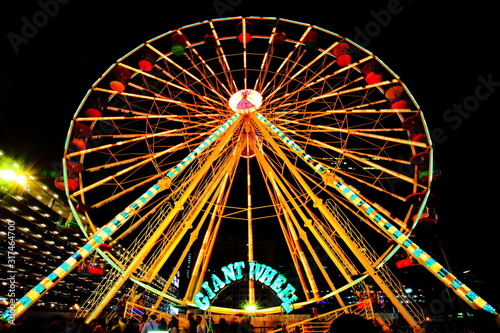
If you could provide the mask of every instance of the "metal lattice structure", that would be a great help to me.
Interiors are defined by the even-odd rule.
[[[422,311],[405,291],[390,266],[393,256],[399,251],[426,268],[471,306],[496,313],[494,309],[462,283],[409,238],[423,219],[430,219],[428,201],[432,184],[438,174],[434,167],[432,143],[422,111],[400,78],[376,56],[350,40],[317,26],[284,19],[256,17],[235,17],[200,22],[167,32],[142,44],[114,63],[91,87],[75,114],[68,132],[63,162],[64,170],[59,184],[65,188],[73,211],[85,212],[85,218],[77,221],[89,240],[83,248],[18,303],[16,313],[4,314],[4,318],[20,313],[96,249],[110,263],[111,271],[79,314],[90,320],[99,315],[129,279],[180,305],[197,307],[196,298],[209,274],[210,260],[219,239],[235,226],[245,229],[244,262],[266,262],[266,257],[256,257],[255,240],[262,231],[272,230],[289,255],[299,280],[294,309],[333,297],[341,308],[346,306],[340,294],[345,290],[354,290],[361,302],[371,291],[366,277],[387,297],[406,321],[417,330],[424,319]],[[189,252],[195,255],[191,278],[184,294],[178,298],[148,286],[163,267],[181,268]],[[255,280],[247,279],[248,304],[257,305],[258,313],[280,313],[280,303],[261,308],[255,296]],[[241,309],[218,305],[216,299],[210,304],[213,313],[235,313]],[[98,249],[104,243],[128,247],[127,251],[107,253]],[[328,255],[319,259],[318,247]],[[173,273],[167,280],[166,289],[173,279]]]

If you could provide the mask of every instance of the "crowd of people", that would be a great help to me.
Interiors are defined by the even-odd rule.
[[[68,319],[60,317],[55,317],[48,321],[42,321],[24,319],[19,321],[15,326],[10,328],[9,333],[31,333],[35,332],[44,333],[150,333],[153,331],[162,331],[170,333],[254,333],[254,327],[245,317],[237,318],[233,318],[229,321],[221,317],[217,323],[212,320],[206,319],[199,315],[188,314],[187,318],[188,324],[180,327],[179,319],[175,316],[171,316],[168,321],[163,317],[159,317],[153,313],[149,315],[143,315],[141,319],[131,318],[125,318],[120,316],[116,316],[107,321],[103,318],[92,320],[89,324],[85,323],[83,318]],[[354,315],[347,315],[340,317],[332,322],[329,333],[363,332],[365,333],[378,332],[371,321],[366,320]]]
[[[158,318],[155,314],[143,316],[141,320],[134,318],[127,318],[116,316],[109,320],[102,318],[93,320],[89,323],[85,323],[84,318],[80,318],[68,319],[63,317],[55,316],[49,320],[38,318],[21,318],[12,326],[6,331],[14,333],[31,333],[35,332],[44,333],[147,333],[151,331],[163,331],[173,333],[179,333],[179,319],[173,315],[169,321],[164,318]]]
[[[153,314],[143,316],[139,319],[116,316],[110,320],[96,319],[87,324],[83,318],[68,319],[60,316],[49,318],[24,316],[16,320],[13,326],[0,327],[0,333],[125,333],[152,333],[152,331],[163,331],[167,333],[261,333],[271,330],[282,333],[302,333],[313,332],[296,325],[293,331],[284,326],[277,325],[271,328],[258,327],[254,328],[248,317],[233,317],[228,321],[222,317],[216,322],[198,315],[188,314],[187,321],[182,320],[182,326],[177,316],[172,316],[167,319]],[[378,325],[372,320],[368,320],[354,314],[343,314],[328,323],[329,327],[325,333],[378,333],[391,331],[388,327]],[[464,328],[471,326],[477,328],[479,332],[500,332],[498,324],[493,321],[487,321],[483,318],[479,318],[475,321],[465,322],[460,325],[453,325],[453,323],[432,326],[433,331],[462,332]]]

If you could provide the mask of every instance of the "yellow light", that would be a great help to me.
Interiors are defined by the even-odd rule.
[[[22,175],[18,175],[14,170],[6,169],[4,170],[0,170],[0,178],[5,179],[3,180],[7,181],[11,182],[12,181],[17,183],[21,185],[25,185],[26,183],[26,177]]]
[[[247,313],[248,312],[255,312],[257,309],[255,305],[247,305],[245,309]]]

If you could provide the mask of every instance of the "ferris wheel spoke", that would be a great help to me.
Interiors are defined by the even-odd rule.
[[[299,79],[297,78],[303,71],[307,70],[313,74],[308,76],[299,87],[297,87],[291,92],[284,94],[280,97],[274,99],[269,102],[271,103],[275,103],[283,99],[285,100],[280,103],[285,103],[285,101],[307,90],[312,90],[316,86],[337,75],[343,71],[341,70],[337,71],[332,74],[322,76],[324,72],[325,72],[333,66],[334,62],[325,60],[326,64],[322,65],[320,69],[313,70],[309,68],[311,64],[308,65],[302,68],[296,73],[290,76],[289,72],[285,77],[289,80],[283,82],[274,89],[268,96],[270,98],[278,92],[288,85],[293,81]],[[353,84],[361,80],[359,78],[348,84]],[[302,77],[306,77],[305,73]],[[347,84],[344,84],[344,88],[347,85]]]
[[[107,107],[108,110],[116,111],[121,113],[134,114],[130,116],[115,116],[93,117],[77,117],[73,120],[78,121],[125,121],[127,122],[139,120],[155,120],[157,119],[162,120],[175,121],[179,122],[188,123],[194,116],[202,118],[209,118],[214,117],[220,115],[215,113],[211,114],[182,115],[170,114],[155,115],[145,112],[128,109],[112,107]]]
[[[355,87],[350,89],[346,89],[341,91],[336,90],[317,96],[312,97],[313,100],[323,99],[331,97],[334,97],[342,95],[349,94],[357,92],[361,92],[366,91],[374,87],[378,87],[390,85],[395,84],[399,82],[397,78],[392,80],[388,80],[384,81],[372,86],[367,86]]]
[[[185,299],[195,305],[194,297],[197,290],[200,290],[203,280],[206,275],[210,256],[213,250],[214,245],[221,228],[222,221],[224,217],[224,212],[229,196],[228,186],[234,177],[236,170],[237,161],[234,154],[228,161],[223,168],[220,169],[220,177],[216,177],[213,184],[218,184],[215,193],[212,197],[210,204],[204,211],[204,218],[209,217],[208,226],[202,241],[201,250],[193,266],[193,277],[188,284]],[[198,233],[203,223],[199,223],[196,229]]]
[[[319,119],[325,117],[330,117],[339,115],[343,116],[369,114],[380,114],[387,113],[394,114],[396,110],[383,108],[377,109],[367,108],[376,105],[387,103],[386,99],[364,103],[360,103],[359,105],[348,107],[334,108],[334,109],[329,106],[322,110],[312,110],[304,109],[289,111],[284,111],[277,108],[271,108],[271,112],[261,112],[274,121],[285,122],[291,119],[297,121],[299,114],[302,121],[308,120]],[[401,109],[396,112],[403,114],[414,114],[419,111],[408,109]]]
[[[355,81],[350,82],[338,87],[334,88],[326,92],[321,91],[321,94],[315,94],[306,98],[305,100],[302,99],[286,103],[285,102],[278,104],[280,108],[284,107],[298,109],[303,108],[304,106],[317,101],[330,98],[334,98],[340,97],[344,95],[349,95],[355,93],[368,93],[375,88],[394,84],[398,82],[395,78],[394,80],[387,80],[379,83],[375,85],[368,86],[364,85],[350,88],[347,87],[355,82]],[[280,102],[280,100],[287,96],[280,96],[268,102],[272,104]],[[341,109],[345,109],[345,107],[341,105]]]
[[[259,89],[259,91],[262,91],[263,96],[269,96],[270,92],[274,91],[276,92],[284,87],[288,76],[290,75],[296,66],[298,66],[298,61],[293,61],[292,64],[289,64],[290,58],[294,53],[296,51],[291,51],[288,56],[289,57],[284,58],[282,62],[280,67],[274,72],[270,79],[265,80],[267,81],[262,80],[262,85],[266,82],[265,86]],[[302,51],[297,57],[301,57],[306,51]],[[260,71],[267,74],[268,70],[266,68],[265,71],[262,70]],[[300,44],[297,42],[296,47]]]
[[[143,214],[138,214],[139,218],[134,221],[132,221],[128,227],[120,233],[114,236],[114,238],[108,243],[111,245],[119,244],[119,242],[126,238],[135,232],[142,225],[147,222],[149,218],[152,218],[155,213],[159,210],[167,206],[173,195],[175,195],[175,191],[171,191],[170,193],[158,200],[154,201],[152,208],[145,212],[139,212]],[[120,262],[115,257],[114,262]]]
[[[262,58],[261,64],[258,72],[258,76],[254,84],[254,90],[263,92],[264,90],[263,86],[266,81],[266,76],[268,72],[271,60],[272,60],[274,51],[273,43],[276,35],[278,22],[272,29],[268,44],[267,49]]]
[[[173,122],[180,123],[184,125],[182,128],[176,128],[163,131],[159,133],[139,134],[121,134],[116,136],[93,134],[91,138],[118,137],[123,138],[144,137],[144,138],[176,136],[187,136],[194,135],[189,132],[196,132],[195,130],[205,128],[203,127],[209,128],[220,123],[220,114],[202,114],[180,115],[156,115],[140,114],[142,115],[130,116],[115,116],[97,117],[75,118],[75,122],[96,121],[101,121],[104,123],[110,123],[113,127],[117,128],[121,126],[127,127],[128,124],[134,124],[138,122],[142,122],[152,127],[158,128],[161,123],[159,125],[155,125],[154,121],[169,122]],[[127,112],[123,109],[113,108],[114,111],[133,113],[134,111]]]
[[[187,148],[193,145],[196,140],[200,137],[200,131],[196,134],[186,134],[184,129],[176,129],[163,132],[148,134],[132,134],[110,135],[116,142],[91,148],[87,148],[81,151],[74,152],[66,154],[68,159],[79,156],[84,156],[91,153],[99,153],[99,152],[112,155],[119,152],[110,153],[111,148],[125,149],[123,148],[153,138],[161,138],[159,139],[178,137],[184,138],[184,141],[174,145],[170,144],[167,149],[153,154],[118,160],[113,162],[107,161],[100,165],[96,165],[86,168],[86,171],[91,172],[103,169],[108,169],[114,167],[148,159],[153,160],[162,156],[168,154]],[[100,135],[92,137],[96,140],[101,140],[108,137],[108,135]],[[210,123],[217,123],[219,122],[211,121]],[[194,126],[191,128],[195,128],[199,126]]]
[[[146,160],[143,160],[126,168],[122,169],[114,174],[104,178],[98,181],[79,190],[72,193],[71,196],[75,197],[79,196],[102,185],[112,183],[116,183],[121,189],[123,186],[123,182],[117,178],[126,174],[135,171],[139,167],[145,164],[150,162],[150,158]],[[127,191],[122,191],[120,195],[115,195],[108,198],[105,202],[109,202],[127,192],[134,188],[129,188]],[[141,185],[145,182],[149,182],[150,179],[147,180],[140,183],[134,187],[135,188]],[[160,178],[159,174],[157,177],[151,179],[155,179]],[[99,207],[103,203],[94,206]]]
[[[271,96],[277,93],[285,84],[278,85],[278,88],[273,89],[272,92],[268,92],[268,88],[270,87],[272,83],[275,83],[282,70],[287,67],[286,72],[281,75],[284,81],[285,79],[291,76],[291,73],[296,66],[299,66],[299,62],[298,60],[307,52],[299,47],[304,43],[301,42],[313,28],[312,26],[307,26],[300,39],[295,41],[290,41],[294,44],[293,48],[283,60],[276,70],[272,79],[268,80],[261,93],[266,96]],[[292,58],[295,54],[298,58],[298,59],[293,59],[296,61],[292,61]],[[288,63],[292,62],[292,65],[288,67]]]
[[[124,180],[117,180],[124,175],[134,173],[138,167],[145,165],[165,154],[178,150],[186,144],[182,143],[179,147],[175,146],[162,152],[146,158],[142,157],[140,158],[143,160],[135,159],[129,162],[138,162],[134,164],[122,169],[115,173],[104,178],[73,193],[73,196],[78,196],[99,186],[111,182],[116,182],[116,184],[121,184]],[[180,172],[189,164],[194,160],[196,156],[206,149],[217,137],[223,133],[238,119],[239,115],[235,114],[215,132],[208,136],[208,138],[199,145],[185,158],[167,173],[168,178],[174,178],[178,172]],[[162,177],[162,173],[158,173],[146,178],[146,179],[133,186],[114,194],[105,200],[95,205],[96,206],[100,206],[118,198],[134,189],[139,187],[146,183],[147,183]],[[101,166],[95,170],[102,168]],[[123,185],[119,185],[120,189]]]
[[[383,284],[381,277],[376,274],[380,273],[373,260],[373,256],[367,255],[367,252],[359,250],[364,248],[362,239],[353,235],[349,228],[341,224],[337,217],[333,216],[334,212],[321,202],[312,189],[302,180],[301,182],[315,203],[317,207],[338,233],[340,238],[344,241],[351,251],[353,255],[357,258],[364,268],[374,279],[391,301],[392,301],[399,311],[409,315],[409,310],[406,308],[412,308],[414,305],[407,302],[404,304],[398,301],[399,298],[404,297],[404,292],[402,286],[398,286],[391,282],[391,286],[399,289],[392,289],[388,286]],[[295,154],[311,166],[317,172],[321,174],[328,171],[328,168],[323,166],[308,155],[304,154],[303,150],[291,140],[284,135],[278,130],[269,125],[259,113],[257,117],[264,121],[260,125],[264,125],[269,128],[269,132],[263,132],[265,137],[271,144],[275,146],[276,152],[283,158],[285,158],[282,152],[275,144],[273,136],[277,136],[279,139],[295,152]],[[285,159],[290,171],[296,176],[298,175],[294,165]],[[384,273],[384,278],[389,276]],[[332,240],[327,242],[331,244]],[[325,182],[328,180],[325,177]]]
[[[2,318],[7,322],[15,318],[25,312],[32,304],[38,300],[60,280],[70,273],[81,261],[87,257],[101,244],[105,241],[125,222],[129,219],[149,201],[153,197],[162,189],[157,183],[142,196],[131,204],[124,212],[119,214],[111,221],[102,228],[81,248],[70,257],[62,264],[24,296],[17,301],[11,308],[2,314]]]
[[[132,119],[135,117],[141,117],[145,119],[164,119],[169,121],[178,122],[187,122],[193,118],[200,118],[200,122],[202,118],[215,118],[220,116],[220,113],[197,113],[185,114],[167,113],[168,108],[161,108],[165,110],[165,112],[157,115],[153,114],[152,115],[150,110],[145,110],[143,111],[120,107],[108,106],[107,108],[108,110],[118,112],[124,114],[129,114],[132,116],[122,116]],[[107,116],[105,117],[79,117],[74,119],[83,120],[103,120],[110,119],[114,120],[115,117],[111,116]],[[159,109],[160,105],[155,104]],[[117,121],[121,117],[117,116]]]
[[[299,102],[290,102],[273,106],[270,111],[265,113],[271,119],[285,123],[289,120],[298,121],[305,123],[318,119],[319,122],[324,123],[325,120],[332,119],[336,123],[342,121],[332,117],[342,116],[346,120],[355,116],[359,118],[367,115],[371,116],[385,114],[394,114],[396,110],[392,109],[373,109],[367,108],[377,105],[387,103],[387,100],[383,100],[369,101],[351,106],[345,105],[339,98],[343,96],[340,93],[333,102],[326,104],[324,109],[318,109],[315,103],[319,102],[312,99],[304,99]],[[405,109],[396,111],[403,113],[415,113],[415,110]],[[310,105],[314,107],[312,110],[307,107]],[[370,121],[375,121],[370,118]]]
[[[307,259],[305,258],[305,254],[298,242],[299,237],[303,241],[316,262],[319,263],[317,256],[301,227],[299,222],[294,214],[288,212],[295,211],[303,221],[318,220],[308,211],[306,212],[307,203],[303,200],[303,196],[295,192],[285,178],[278,176],[280,167],[277,169],[270,164],[268,159],[264,157],[262,153],[257,150],[256,156],[263,173],[267,175],[269,184],[267,187],[271,197],[275,203],[274,206],[290,252],[299,260],[308,279],[301,279],[302,284],[307,294],[310,289],[316,298],[320,297],[318,288]],[[333,289],[333,283],[324,269],[321,269],[324,278]],[[296,268],[298,272],[302,271],[298,261],[294,260]],[[279,217],[284,215],[284,220]]]
[[[209,64],[198,52],[195,48],[191,48],[192,52],[196,55],[201,64],[196,64],[195,60],[191,60],[191,61],[195,67],[199,72],[199,73],[208,78],[209,77],[214,79],[215,83],[214,85],[210,80],[208,82],[211,86],[210,91],[220,98],[220,100],[224,100],[227,98],[220,93],[216,87],[221,87],[226,93],[229,96],[231,93],[227,87],[226,84],[221,81],[214,70]],[[205,75],[207,74],[203,69],[207,69],[210,75]],[[190,45],[188,41],[188,46]]]
[[[309,155],[292,140],[278,130],[271,130],[280,140],[288,146],[303,160],[313,169],[322,175],[326,184],[334,188],[355,206],[360,207],[363,213],[374,225],[378,227],[399,245],[406,249],[412,256],[443,283],[454,290],[455,294],[472,306],[480,308],[497,315],[496,309],[482,299],[436,261],[427,253],[410,240],[408,235],[406,235],[392,224],[389,219],[379,212],[370,201],[365,198],[354,188],[346,184],[327,167],[317,161]],[[267,126],[271,124],[258,113],[257,118]]]
[[[304,91],[313,89],[317,85],[323,84],[329,80],[335,78],[341,74],[345,74],[347,78],[349,73],[345,73],[346,71],[359,65],[368,60],[372,59],[374,58],[370,56],[365,58],[358,62],[341,68],[335,71],[331,74],[329,74],[316,78],[319,76],[335,62],[328,62],[329,65],[324,67],[321,71],[317,72],[306,81],[300,86],[295,89],[292,93],[288,93],[281,97],[285,99],[285,100],[290,99],[293,95],[297,95]],[[346,88],[348,85],[352,85],[361,82],[362,78],[360,77],[350,82],[345,83],[340,87],[334,90],[338,90]],[[375,88],[385,84],[383,83],[376,83],[368,85],[371,88]],[[271,101],[276,103],[280,98]],[[357,105],[358,108],[362,105]],[[283,105],[284,101],[281,102]]]
[[[156,175],[158,176],[153,176],[138,183],[134,182],[134,186],[123,186],[123,183],[120,183],[121,192],[118,192],[104,200],[103,200],[92,205],[93,210],[94,209],[99,208],[122,197],[127,194],[130,193],[136,189],[141,189],[144,185],[149,184],[154,181],[157,180],[161,179],[160,175]]]
[[[326,175],[325,180],[327,184],[335,188],[354,204],[358,206],[365,215],[369,219],[389,236],[398,244],[404,248],[410,254],[430,272],[442,282],[453,290],[455,294],[467,303],[474,307],[480,308],[495,315],[498,315],[497,310],[476,294],[467,286],[460,281],[450,272],[435,260],[414,242],[410,240],[408,235],[406,235],[397,228],[375,208],[353,188],[345,184],[337,177],[331,175]]]
[[[380,193],[387,193],[400,201],[404,201],[405,198],[389,192],[385,189],[376,185],[376,184],[367,182],[358,175],[349,173],[340,169],[335,169],[336,173],[347,176],[347,177],[376,190]],[[305,189],[305,186],[294,184],[287,181],[285,187],[291,191],[294,191],[292,198],[303,198],[301,207],[307,207],[307,201],[311,200],[310,195]],[[286,164],[291,165],[295,164],[289,160],[293,160],[293,156],[288,156],[285,154],[276,159],[267,159],[268,165],[272,165],[272,169],[278,175],[286,166]],[[323,187],[324,179],[320,177],[315,177],[304,170],[298,169],[296,171],[298,175],[309,183],[313,189],[315,186],[316,188]],[[342,201],[344,199],[335,192],[328,191],[325,187],[324,191],[331,198],[337,198],[336,201],[354,214],[359,216],[358,211],[351,206],[346,200]],[[393,222],[403,229],[407,228],[406,224],[402,223],[399,219],[395,218]],[[368,224],[375,232],[384,235],[379,229],[372,225]],[[296,211],[300,211],[300,207],[295,207]],[[309,217],[314,220],[314,217]],[[364,218],[361,215],[360,218]],[[320,221],[316,223],[322,223]]]
[[[305,82],[304,83],[302,88],[299,87],[298,89],[294,90],[295,95],[304,89],[309,88],[313,85],[323,82],[328,78],[346,70],[342,69],[332,75],[317,79],[316,81],[313,81],[331,66],[336,62],[334,61],[326,61],[325,57],[330,55],[328,54],[341,42],[336,41],[327,47],[327,48],[319,50],[319,54],[315,58],[305,65],[292,75],[289,75],[286,82],[282,85],[268,94],[267,98],[272,98],[280,90],[285,86],[289,84],[298,77],[306,70],[311,70],[312,66],[322,61],[323,64],[316,73],[316,70],[313,71],[314,75]],[[309,27],[306,31],[302,38],[303,40],[312,27]],[[276,99],[271,101],[272,102],[276,102]],[[323,63],[327,63],[326,65]]]
[[[192,45],[187,39],[186,44],[188,49],[193,56],[188,53],[183,54],[190,62],[192,66],[201,76],[205,78],[203,82],[204,86],[203,87],[218,97],[220,101],[224,101],[228,98],[220,93],[218,87],[221,87],[226,93],[228,97],[231,93],[225,83],[220,80],[216,72],[212,67],[208,61],[204,59],[202,55],[198,52],[196,48],[192,47]],[[216,51],[219,52],[220,44],[217,40],[218,46]],[[224,102],[219,102],[222,107]],[[216,34],[215,30],[214,32],[215,36]],[[223,51],[221,50],[221,51],[223,55]]]
[[[172,88],[177,89],[192,96],[196,98],[200,101],[205,103],[209,103],[213,105],[223,106],[224,104],[205,95],[200,94],[190,88],[188,88],[188,84],[177,84],[173,82],[178,82],[178,80],[173,81],[174,77],[167,72],[162,70],[162,73],[167,75],[171,80],[166,80],[161,78],[157,76],[144,71],[125,64],[120,64],[118,65],[135,73],[135,75],[141,75],[165,86],[168,86]],[[151,90],[147,90],[151,95],[160,97],[164,95],[157,92]],[[140,86],[129,83],[130,86],[139,90],[146,90],[145,87]],[[217,91],[211,86],[210,91],[215,93]]]
[[[374,160],[385,160],[381,156],[348,152],[354,150],[343,150],[320,142],[322,148],[326,147],[330,150],[335,151],[353,161],[365,166],[369,170],[361,175],[350,173],[339,168],[335,171],[350,177],[348,178],[354,179],[358,182],[376,190],[382,193],[387,193],[389,192],[378,184],[381,179],[385,179],[389,175],[395,179],[411,184],[414,180],[406,175],[392,169],[387,168],[377,163],[372,162],[366,157],[369,157]],[[274,133],[285,143],[287,147],[292,148],[291,152],[296,155],[301,151],[300,157],[318,172],[321,174],[323,169],[329,168],[320,163],[315,161],[313,157],[306,153],[298,144],[279,129],[273,125],[261,115],[256,116]],[[403,197],[390,193],[390,195],[404,202]],[[398,163],[409,164],[404,160],[397,160]],[[386,161],[397,162],[393,159],[385,158]],[[376,176],[370,168],[380,173]],[[310,164],[313,160],[317,164]],[[304,142],[311,144],[310,140]],[[372,179],[371,183],[366,179]]]
[[[125,92],[117,93],[114,91],[109,89],[99,88],[95,87],[94,90],[100,92],[111,94],[116,94],[127,97],[131,98],[135,98],[141,100],[146,100],[154,102],[159,102],[170,103],[187,109],[195,113],[200,111],[198,109],[214,110],[219,109],[215,106],[190,103],[183,102],[185,101],[171,99],[161,95],[157,94],[154,96],[150,96],[132,93]]]
[[[242,32],[243,40],[242,38],[243,54],[242,58],[243,62],[242,66],[243,72],[243,83],[244,89],[248,89],[248,73],[247,60],[248,62],[247,55],[247,43],[250,41],[247,41],[247,33],[246,18],[242,18]]]
[[[164,60],[166,64],[172,66],[172,69],[177,69],[181,73],[194,80],[198,84],[207,89],[219,97],[219,98],[224,99],[223,95],[220,95],[218,91],[209,85],[202,79],[198,77],[182,66],[149,44],[147,44],[148,48],[154,51],[160,58]],[[170,74],[165,70],[169,66],[165,66],[165,68],[162,68],[163,73],[176,82],[179,82],[179,79],[177,79],[177,75]],[[183,90],[192,91],[188,87],[192,85],[187,83],[182,83],[183,87]]]
[[[284,133],[289,132],[302,137],[306,140],[309,138],[309,134],[313,132],[320,133],[327,133],[331,136],[336,136],[335,133],[340,133],[353,136],[364,140],[373,142],[372,146],[376,146],[376,142],[380,142],[384,144],[390,143],[395,144],[399,144],[407,146],[413,146],[423,148],[428,148],[427,143],[418,142],[399,138],[402,136],[396,137],[391,137],[372,133],[387,133],[394,134],[403,133],[406,131],[401,128],[343,128],[316,124],[304,123],[296,121],[287,118],[287,126],[296,125],[300,128],[309,127],[308,129],[300,130],[289,130],[289,128],[282,128],[281,126],[277,125]],[[319,146],[324,144],[318,141],[312,141],[317,143]]]
[[[287,101],[295,97],[297,100],[299,97],[301,92],[309,91],[314,93],[314,85],[322,80],[314,80],[319,76],[332,65],[331,61],[328,65],[321,69],[321,71],[315,72],[309,77],[303,83],[300,87],[295,88],[292,92],[288,92],[268,102],[272,104],[277,104],[276,109],[284,106],[289,106],[289,103]],[[276,91],[283,89],[283,87],[291,82],[285,82],[280,85],[278,85],[274,91],[278,92]],[[307,100],[300,102],[305,105],[309,103]],[[355,83],[355,81],[350,83],[351,84]],[[271,95],[275,94],[272,91]],[[290,102],[292,104],[295,102]]]
[[[192,234],[197,235],[200,231],[202,226],[207,223],[206,221],[209,214],[209,209],[204,209],[205,202],[210,202],[209,207],[214,207],[214,202],[216,198],[213,194],[221,184],[228,171],[228,167],[222,167],[208,184],[203,184],[202,189],[196,190],[198,199],[193,205],[188,208],[188,212],[186,217],[179,221],[172,221],[164,232],[164,236],[161,245],[156,253],[150,256],[150,261],[155,261],[146,264],[145,266],[149,267],[149,271],[144,274],[152,279],[164,265],[166,261],[172,254],[174,250],[190,228],[198,218],[199,214],[203,216],[198,220],[198,224]],[[207,234],[214,230],[213,218],[209,224],[209,230]],[[210,240],[212,248],[215,241],[216,237],[206,237],[204,238]],[[192,238],[190,247],[196,238]],[[183,252],[187,255],[188,248]],[[190,179],[184,181],[189,183]]]
[[[283,259],[294,268],[298,301],[286,303],[278,288],[272,290],[280,302],[257,309],[256,314],[274,314],[303,307],[334,296],[339,310],[357,309],[358,304],[347,305],[342,291],[350,289],[359,303],[375,289],[394,306],[415,332],[426,319],[388,268],[401,253],[430,271],[471,305],[496,314],[494,310],[408,238],[421,228],[422,215],[433,213],[429,203],[431,186],[437,177],[430,134],[421,109],[401,79],[376,56],[350,40],[320,27],[291,20],[250,16],[206,20],[174,29],[143,43],[112,64],[90,88],[73,117],[66,139],[62,171],[53,184],[70,199],[70,208],[87,240],[86,250],[92,252],[102,242],[124,250],[99,253],[112,269],[76,316],[92,321],[121,295],[139,296],[137,288],[159,295],[151,309],[158,312],[164,299],[182,306],[201,307],[198,299],[203,292],[212,313],[235,314],[242,313],[225,299],[228,291],[215,281],[218,253],[227,252],[222,236],[226,230],[243,240],[227,261],[267,265],[270,254],[257,238],[272,231],[272,239],[290,255]],[[24,311],[37,292],[44,292],[78,264],[73,256],[15,307]],[[180,297],[171,297],[167,292],[179,270],[191,259],[192,276]],[[237,283],[249,304],[259,306],[258,279]],[[134,202],[115,217],[115,208],[122,209],[122,202]],[[206,296],[213,284],[217,298]],[[81,213],[75,202],[91,208]],[[166,268],[173,270],[163,277]],[[417,195],[417,202],[408,202]]]
[[[221,43],[220,38],[215,28],[213,20],[208,22],[212,34],[214,38],[216,46],[215,48],[217,56],[218,61],[222,69],[222,72],[227,83],[227,85],[218,80],[221,86],[228,95],[229,96],[233,92],[238,90],[237,86],[236,81],[232,75],[231,67],[230,67],[228,59],[225,53]]]

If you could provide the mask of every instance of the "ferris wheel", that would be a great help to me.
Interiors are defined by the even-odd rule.
[[[341,292],[353,290],[361,305],[374,289],[383,293],[410,325],[417,328],[424,320],[423,313],[398,280],[393,261],[398,256],[397,267],[417,264],[426,268],[472,306],[497,313],[409,238],[424,223],[436,223],[429,201],[431,186],[440,173],[434,166],[432,141],[421,109],[403,82],[384,62],[358,44],[321,27],[285,19],[258,17],[236,17],[210,20],[184,26],[147,41],[118,60],[92,85],[74,116],[68,132],[63,162],[64,171],[55,184],[66,191],[74,217],[89,240],[56,275],[61,278],[96,249],[109,264],[109,272],[89,301],[84,313],[90,320],[103,311],[130,281],[179,305],[209,309],[216,313],[239,313],[241,309],[224,304],[224,293],[234,281],[246,287],[247,302],[258,314],[286,312],[327,299],[335,299],[340,308],[347,306]],[[191,277],[184,293],[176,297],[164,294],[189,258]],[[297,284],[289,284],[276,259],[291,263]],[[255,285],[265,285],[275,296],[274,301],[262,301]],[[239,244],[228,253],[227,238],[239,236]],[[258,239],[272,237],[273,251],[268,251]],[[153,280],[168,271],[161,287],[152,286]]]

